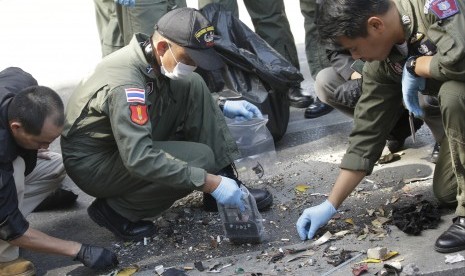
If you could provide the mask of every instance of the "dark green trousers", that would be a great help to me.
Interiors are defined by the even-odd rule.
[[[135,33],[143,33],[149,35],[153,33],[155,24],[164,14],[173,9],[179,7],[186,7],[186,0],[136,0],[135,7],[126,7],[119,4],[116,4],[114,0],[94,0],[97,26],[100,38],[102,50],[102,56],[105,56],[129,44],[130,40]]]
[[[438,96],[443,123],[446,136],[441,143],[440,156],[436,165],[434,174],[433,185],[434,192],[439,201],[445,204],[452,205],[456,205],[456,214],[460,216],[465,216],[465,122],[464,118],[465,110],[465,83],[457,81],[447,81],[441,85]]]

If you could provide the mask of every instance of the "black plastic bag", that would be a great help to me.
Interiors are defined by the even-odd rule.
[[[267,126],[273,137],[275,142],[282,138],[287,129],[289,118],[289,102],[287,96],[290,87],[300,86],[303,77],[299,70],[290,63],[247,26],[219,4],[208,4],[201,11],[215,27],[215,31],[219,36],[215,38],[215,49],[223,59],[227,66],[220,70],[207,72],[200,70],[199,72],[213,92],[230,91],[256,105],[263,113],[268,115],[269,121]]]

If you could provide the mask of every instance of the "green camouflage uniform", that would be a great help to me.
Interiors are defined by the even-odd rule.
[[[157,215],[171,206],[173,202],[194,190],[200,190],[205,182],[206,172],[214,173],[232,163],[239,155],[236,145],[229,132],[223,115],[201,77],[194,73],[189,80],[171,80],[164,76],[156,76],[152,68],[146,60],[140,44],[147,40],[148,36],[137,33],[129,45],[103,59],[91,75],[80,83],[69,100],[61,143],[64,162],[67,173],[83,191],[97,198],[106,198],[109,205],[120,214],[133,221]]]

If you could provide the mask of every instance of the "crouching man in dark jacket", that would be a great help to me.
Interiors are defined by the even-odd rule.
[[[64,109],[62,101],[58,94],[49,88],[37,85],[37,81],[29,74],[18,68],[8,68],[0,72],[0,275],[4,276],[15,275],[35,275],[35,269],[32,262],[19,258],[19,247],[47,253],[69,256],[89,267],[96,269],[109,268],[118,264],[116,255],[107,249],[52,237],[40,231],[31,228],[25,217],[50,194],[56,190],[65,176],[65,172],[60,154],[47,152],[49,146],[61,133],[64,121]]]

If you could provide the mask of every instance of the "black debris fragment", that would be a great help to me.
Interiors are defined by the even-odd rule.
[[[421,202],[411,204],[406,206],[398,207],[394,206],[392,214],[393,222],[400,230],[408,234],[415,235],[419,235],[422,230],[428,229],[432,229],[437,227],[440,220],[440,213],[438,207],[426,200],[422,200]]]
[[[204,267],[202,262],[200,261],[196,261],[198,262],[194,262],[194,266],[198,271],[203,272],[205,269],[205,267]]]

